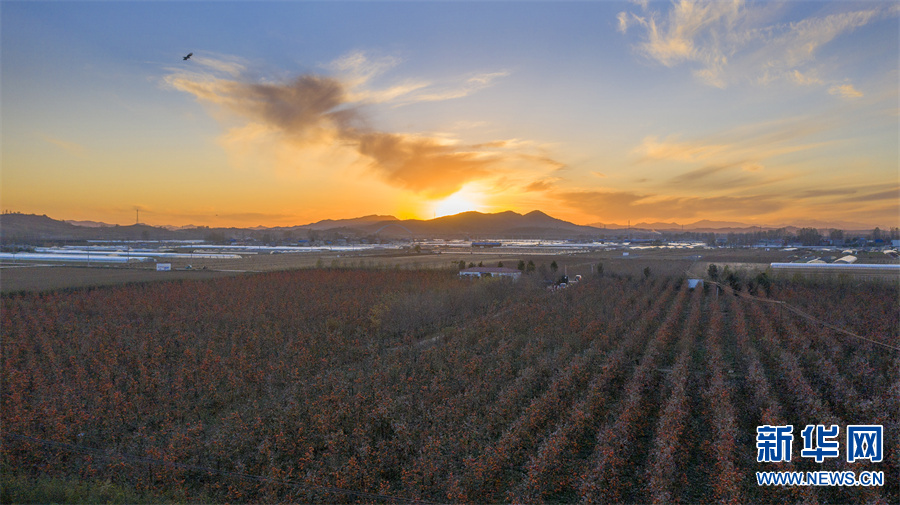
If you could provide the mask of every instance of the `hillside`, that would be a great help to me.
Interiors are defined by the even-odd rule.
[[[4,243],[30,243],[39,241],[96,240],[172,240],[203,239],[203,234],[194,230],[173,230],[141,224],[124,226],[93,223],[87,226],[82,226],[40,215],[12,213],[0,215],[0,240]]]
[[[511,211],[489,214],[472,211],[430,220],[400,220],[393,216],[373,215],[350,219],[324,220],[304,225],[286,227],[222,228],[192,227],[158,227],[141,224],[122,226],[91,222],[85,227],[44,216],[14,213],[0,215],[0,238],[5,243],[63,240],[84,240],[93,239],[116,240],[200,240],[215,237],[220,240],[235,239],[278,240],[287,235],[297,238],[322,234],[333,237],[362,237],[376,236],[380,238],[513,238],[546,239],[595,238],[603,231],[596,228],[578,225],[552,217],[540,211],[533,211],[523,215]]]
[[[229,228],[154,226],[143,224],[121,226],[89,221],[62,221],[45,216],[15,213],[0,215],[0,241],[6,244],[55,241],[106,240],[208,240],[217,241],[238,240],[277,241],[316,238],[330,240],[341,238],[358,239],[366,238],[379,240],[436,238],[477,240],[482,239],[567,239],[586,240],[627,234],[633,237],[656,237],[662,232],[743,233],[782,228],[794,233],[799,227],[789,225],[773,226],[752,226],[745,223],[703,220],[683,225],[675,223],[637,223],[630,227],[600,223],[579,225],[550,216],[536,209],[523,215],[509,210],[497,213],[484,213],[473,211],[427,220],[406,219],[402,220],[390,215],[371,215],[347,219],[328,219],[303,225],[276,227]],[[869,232],[866,228],[848,228],[841,228],[853,232]],[[858,223],[839,223],[840,224],[865,226]]]
[[[704,220],[682,224],[671,222],[639,222],[630,226],[630,230],[651,230],[661,232],[668,231],[675,232],[722,233],[746,233],[784,228],[793,231],[803,227],[809,227],[821,230],[838,229],[850,232],[870,232],[874,227],[863,223],[847,221],[833,221],[829,222],[813,220],[801,220],[794,223],[785,223],[774,225],[769,224],[763,225],[754,225],[741,222]],[[607,230],[616,230],[629,229],[628,225],[623,225],[612,223],[595,222],[589,225],[590,226]],[[890,227],[882,227],[883,230]]]
[[[509,211],[491,214],[470,211],[464,213],[427,220],[404,220],[391,223],[382,221],[367,227],[367,231],[373,232],[390,224],[401,225],[383,229],[384,231],[401,236],[405,227],[412,235],[450,238],[523,238],[558,239],[584,237],[595,237],[602,231],[592,227],[578,225],[552,217],[540,211],[533,211],[524,215]]]

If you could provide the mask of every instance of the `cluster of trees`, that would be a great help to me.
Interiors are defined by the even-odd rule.
[[[549,268],[544,264],[536,265],[532,259],[527,261],[519,259],[515,268],[525,273],[530,273],[537,272],[541,277],[550,278],[559,272],[559,266],[555,260],[550,263]],[[473,262],[466,263],[465,260],[460,260],[458,264],[459,270],[477,267],[485,267],[484,262],[479,262],[477,265]],[[596,275],[603,275],[603,263],[599,261],[598,265],[594,265]],[[496,266],[499,267],[504,267],[504,261],[499,261]],[[649,267],[645,268],[645,276],[649,276]]]
[[[714,264],[709,264],[707,271],[707,277],[713,281],[720,281],[726,284],[736,291],[741,291],[745,289],[750,293],[756,295],[765,295],[772,286],[773,280],[767,272],[759,272],[754,275],[748,275],[738,271],[734,271],[727,265],[720,271],[719,267]]]
[[[745,232],[730,232],[726,234],[704,233],[687,234],[686,238],[694,240],[703,240],[710,246],[721,245],[717,240],[722,238],[727,245],[748,246],[763,243],[783,245],[795,243],[805,246],[836,245],[838,246],[847,245],[863,246],[870,243],[900,239],[900,228],[893,227],[888,230],[883,230],[877,227],[866,233],[848,233],[840,229],[829,229],[825,231],[810,226],[792,231],[787,228],[782,228]]]
[[[778,305],[689,290],[678,275],[599,276],[552,295],[527,283],[466,283],[451,272],[313,269],[193,282],[176,282],[2,297],[0,333],[3,342],[1,404],[5,433],[133,456],[141,463],[20,439],[5,439],[0,454],[4,471],[25,478],[55,477],[105,482],[173,500],[295,502],[373,501],[373,495],[439,502],[567,502],[578,501],[778,503],[803,499],[827,502],[898,502],[898,488],[775,488],[755,485],[754,471],[775,469],[900,471],[897,449],[900,373],[895,356],[874,345],[781,313]],[[884,463],[794,462],[776,469],[756,462],[755,427],[764,424],[832,424],[884,424]],[[857,333],[887,342],[899,339],[896,285],[842,286],[831,293],[818,285],[773,283],[759,294],[782,299]]]

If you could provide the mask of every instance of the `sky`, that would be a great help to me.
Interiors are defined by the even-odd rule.
[[[470,210],[487,212],[539,210],[577,224],[727,221],[756,225],[893,226],[900,224],[900,2],[869,1],[481,2],[82,2],[0,1],[0,155],[0,208],[10,211],[119,224],[234,226],[287,226],[376,214],[423,220]]]

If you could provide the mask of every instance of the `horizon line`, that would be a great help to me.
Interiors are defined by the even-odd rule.
[[[857,231],[878,229],[888,231],[899,226],[885,226],[862,223],[845,222],[848,226],[837,226],[826,223],[811,225],[802,223],[807,218],[800,218],[791,223],[769,224],[758,224],[735,221],[717,220],[704,218],[689,223],[667,222],[658,221],[652,222],[641,221],[635,224],[605,223],[600,221],[586,224],[577,223],[558,218],[538,209],[523,213],[509,210],[494,212],[485,212],[473,210],[427,219],[408,218],[402,219],[390,214],[369,214],[346,218],[327,218],[303,224],[281,225],[265,225],[261,224],[246,226],[232,224],[220,225],[194,225],[151,224],[142,222],[124,224],[84,219],[58,219],[45,214],[29,213],[17,211],[4,210],[0,215],[19,215],[43,217],[85,228],[98,227],[127,227],[143,225],[156,228],[193,229],[202,228],[219,229],[224,228],[247,229],[269,229],[300,228],[328,221],[348,221],[359,220],[371,217],[380,217],[386,220],[428,222],[460,216],[465,214],[494,215],[510,213],[523,217],[536,212],[568,224],[603,229],[631,229],[677,231],[677,227],[695,226],[701,229],[710,229],[757,228],[769,230],[784,228],[814,228],[818,230],[850,230]],[[696,226],[704,221],[708,221],[710,226]],[[96,226],[85,225],[77,223],[95,223]],[[661,224],[674,228],[661,228]],[[795,224],[798,220],[802,224]]]

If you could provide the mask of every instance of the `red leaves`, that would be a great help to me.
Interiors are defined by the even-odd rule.
[[[775,306],[673,288],[677,281],[660,276],[644,281],[611,276],[585,281],[558,296],[521,286],[505,291],[488,284],[461,283],[447,272],[307,270],[192,282],[164,283],[2,298],[3,387],[0,396],[5,431],[150,459],[212,469],[202,472],[158,464],[110,461],[25,442],[3,443],[4,462],[48,474],[115,478],[141,489],[226,501],[364,501],[368,499],[300,488],[306,484],[440,502],[675,501],[753,502],[816,497],[817,490],[759,492],[747,481],[756,469],[752,425],[803,421],[846,424],[854,412],[884,424],[891,435],[900,367],[864,344],[856,346],[821,328],[780,319]],[[844,313],[839,302],[822,304],[850,324],[884,330],[890,325]],[[889,490],[871,488],[851,497],[867,499],[893,498]],[[266,482],[247,482],[215,471],[261,476]],[[799,287],[789,293],[775,285],[773,296],[811,296]],[[886,469],[897,463],[895,449],[886,446]],[[847,290],[840,296],[870,300],[869,295]],[[684,468],[695,466],[688,481]]]

